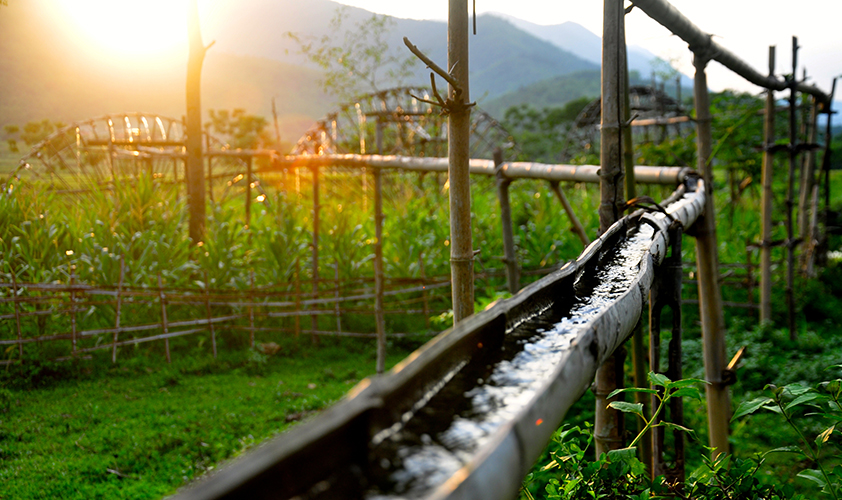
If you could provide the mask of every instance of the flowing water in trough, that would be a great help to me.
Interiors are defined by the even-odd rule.
[[[495,431],[521,411],[553,372],[564,353],[586,325],[629,289],[638,274],[641,258],[648,250],[654,234],[653,228],[645,224],[633,230],[613,248],[601,250],[598,265],[578,277],[569,295],[554,297],[545,304],[537,305],[534,314],[508,330],[500,348],[457,367],[426,401],[404,416],[403,422],[381,432],[372,440],[371,486],[364,498],[371,500],[416,499],[428,494],[462,467]]]

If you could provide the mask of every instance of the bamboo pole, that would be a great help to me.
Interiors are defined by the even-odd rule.
[[[496,180],[498,200],[500,207],[501,222],[504,250],[504,259],[506,266],[507,281],[509,292],[514,295],[519,289],[519,271],[516,254],[513,233],[513,229],[509,193],[509,187],[511,180],[505,178],[502,172],[503,158],[502,152],[499,148],[495,148],[493,156],[496,167]]]
[[[824,173],[824,182],[825,186],[824,195],[824,210],[826,215],[830,209],[830,164],[832,137],[831,135],[832,131],[832,106],[828,103],[827,112],[828,119],[826,123],[824,152],[822,162],[822,169]],[[832,83],[831,92],[829,102],[832,103],[835,92],[837,78],[833,78]]]
[[[796,243],[794,237],[794,223],[793,219],[795,174],[797,158],[797,93],[796,88],[797,54],[798,48],[797,37],[792,36],[792,83],[790,87],[789,104],[789,167],[787,187],[786,210],[787,252],[787,267],[786,298],[788,314],[788,323],[790,338],[794,342],[797,336],[796,330],[794,292],[794,255]]]
[[[69,280],[70,290],[70,311],[72,343],[72,356],[76,356],[77,346],[77,327],[76,304],[76,295],[74,287],[76,278],[75,273],[75,265],[70,265],[70,276]]]
[[[334,308],[334,314],[336,318],[336,322],[337,332],[342,333],[341,320],[341,314],[339,305],[340,291],[340,283],[339,266],[338,261],[334,261],[334,285],[335,291],[334,295],[336,300]]]
[[[419,254],[419,271],[421,279],[422,287],[421,293],[422,295],[423,308],[423,312],[425,319],[425,325],[428,330],[430,327],[430,315],[428,295],[426,287],[427,282],[426,278],[423,254],[423,252]]]
[[[775,104],[774,89],[769,89],[766,96],[764,128],[764,153],[762,167],[762,185],[761,214],[762,220],[760,278],[760,323],[770,322],[772,313],[771,306],[772,283],[771,268],[772,209],[773,197],[772,187],[774,166],[775,122]],[[773,77],[775,68],[775,46],[769,46],[769,74]]]
[[[245,191],[246,195],[245,204],[245,222],[246,228],[249,228],[251,216],[252,196],[252,183],[253,157],[249,156],[247,163],[246,182]]]
[[[120,273],[119,277],[116,301],[115,322],[115,327],[112,342],[112,363],[116,363],[117,347],[118,339],[120,331],[121,321],[122,295],[125,272],[125,257],[121,255],[120,266]]]
[[[572,225],[572,229],[578,236],[584,247],[586,247],[591,243],[583,226],[576,215],[564,192],[560,189],[560,185],[559,181],[551,181],[550,184],[551,189],[554,193],[561,203]]]
[[[448,115],[448,135],[450,232],[452,299],[454,315],[454,323],[458,323],[474,313],[473,251],[471,227],[470,158],[470,114],[468,27],[468,0],[449,0],[448,31],[448,59],[447,66],[459,87],[449,84],[450,98],[454,103]]]
[[[210,285],[207,271],[204,272],[205,296],[205,305],[208,327],[210,331],[211,335],[213,357],[217,358],[217,349],[215,329],[212,319],[212,315],[210,301]]]
[[[815,184],[816,149],[812,146],[816,144],[817,136],[817,126],[818,102],[813,98],[809,118],[802,124],[806,129],[806,142],[810,148],[807,152],[802,163],[802,173],[799,198],[798,221],[801,239],[804,244],[804,250],[802,254],[802,268],[805,272],[810,265],[808,260],[812,257],[812,253],[809,249],[812,239],[811,235],[812,203],[812,195]]]
[[[167,317],[166,304],[166,300],[162,284],[161,274],[159,272],[157,276],[158,284],[158,289],[160,301],[162,322],[161,325],[163,333],[163,337],[165,342],[165,348],[167,363],[171,365],[171,359],[169,341],[169,327]]]
[[[600,151],[600,189],[601,199],[599,209],[600,234],[604,233],[620,216],[620,206],[626,202],[623,196],[623,176],[621,150],[622,139],[621,134],[622,109],[621,104],[622,80],[620,59],[621,55],[621,26],[623,15],[623,0],[604,0],[602,75]],[[623,421],[621,412],[608,408],[609,403],[616,399],[608,399],[608,394],[622,385],[622,356],[616,351],[598,368],[595,379],[595,397],[596,401],[594,434],[596,456],[623,447]]]
[[[16,273],[12,270],[12,288],[14,312],[15,318],[18,343],[19,358],[22,362],[23,356],[23,352],[22,333],[20,317],[20,311]]]
[[[298,257],[296,257],[295,266],[294,284],[295,306],[294,329],[296,338],[300,337],[301,330],[299,313],[301,309],[301,294],[300,271],[300,262]]]
[[[709,443],[714,456],[729,452],[728,433],[731,414],[730,397],[723,379],[723,374],[727,361],[725,357],[725,330],[720,287],[716,229],[716,216],[714,202],[713,175],[710,156],[712,147],[710,106],[705,68],[709,59],[703,54],[694,54],[695,77],[694,82],[694,95],[697,124],[697,169],[702,172],[706,191],[704,216],[695,224],[700,316],[702,324],[703,348],[708,409]]]
[[[252,349],[255,345],[255,336],[254,313],[254,307],[251,303],[248,308],[249,310],[249,344]],[[255,288],[254,283],[254,271],[250,269],[250,291],[253,297]]]
[[[311,170],[312,174],[313,194],[313,224],[312,247],[312,285],[313,299],[318,298],[319,286],[318,287],[319,275],[319,229],[320,221],[319,214],[320,210],[319,201],[319,168],[314,166]],[[311,331],[314,332],[318,331],[318,316],[314,313],[311,317]],[[312,344],[319,345],[319,338],[316,333],[311,333]]]
[[[201,78],[202,67],[205,55],[210,46],[204,46],[201,35],[197,1],[191,0],[188,5],[188,37],[189,47],[186,84],[186,173],[189,213],[189,235],[194,244],[202,241],[205,230],[206,209],[205,204],[205,193],[202,143]]]
[[[375,209],[375,257],[374,261],[375,283],[375,313],[377,340],[377,352],[376,369],[378,374],[383,373],[385,369],[386,341],[385,330],[384,303],[384,278],[382,248],[382,243],[383,233],[382,229],[383,223],[382,200],[382,172],[378,168],[374,173]]]

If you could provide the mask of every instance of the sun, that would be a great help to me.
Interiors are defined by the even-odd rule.
[[[187,0],[55,0],[55,14],[59,15],[86,43],[90,48],[105,55],[140,56],[156,56],[183,49],[187,42]]]

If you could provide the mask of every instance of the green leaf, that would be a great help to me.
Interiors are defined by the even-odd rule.
[[[671,387],[678,389],[694,385],[704,385],[708,382],[700,379],[690,378],[688,379],[683,379],[676,381],[672,382]]]
[[[745,415],[753,413],[765,405],[775,402],[771,398],[765,397],[761,397],[747,402],[742,402],[735,412],[731,420],[732,422],[738,418]]]
[[[672,393],[669,397],[687,397],[692,398],[697,400],[701,400],[701,393],[697,388],[693,387],[685,387],[680,389],[679,389]]]
[[[803,455],[803,451],[797,446],[784,446],[767,451],[762,455],[765,456],[769,454],[778,452],[783,453],[795,453]]]
[[[620,389],[616,389],[609,394],[608,397],[609,399],[612,398],[618,394],[623,393],[639,393],[658,394],[658,391],[652,389],[644,388],[622,388]]]
[[[812,390],[812,388],[808,386],[802,384],[795,383],[784,386],[784,390],[793,396],[797,397]]]
[[[632,403],[620,401],[614,401],[609,404],[608,407],[625,413],[633,413],[643,417],[642,411],[643,411],[643,403]]]
[[[807,392],[809,393],[804,393],[795,398],[794,400],[785,406],[785,410],[789,410],[797,406],[814,400],[820,397],[820,395],[814,392]]]
[[[811,469],[805,469],[797,474],[797,476],[814,482],[823,488],[827,485],[824,477],[819,470]]]
[[[653,385],[665,387],[671,384],[673,382],[669,378],[662,374],[657,373],[653,372],[649,372],[648,377],[650,381]]]
[[[695,434],[695,431],[693,429],[669,422],[661,422],[655,426],[663,427],[668,429],[677,430],[691,434]]]

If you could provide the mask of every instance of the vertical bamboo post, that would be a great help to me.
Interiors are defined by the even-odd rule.
[[[584,247],[586,247],[590,244],[590,240],[583,226],[576,215],[564,192],[560,188],[560,183],[557,181],[551,181],[550,184],[551,189],[559,200],[572,225],[572,229],[578,236]]]
[[[620,25],[623,21],[623,4],[621,0],[604,0],[603,44],[601,108],[600,187],[601,199],[599,210],[600,234],[604,232],[616,221],[620,218],[620,206],[625,203],[623,192],[623,176],[621,150],[622,139],[621,134],[621,92],[622,82],[620,57],[622,40]],[[597,455],[622,447],[622,413],[607,407],[609,403],[608,394],[622,385],[622,357],[618,351],[608,358],[599,368],[596,374],[595,387],[596,406],[594,435],[595,441],[595,450]]]
[[[161,308],[162,326],[163,335],[168,335],[168,324],[166,306],[166,299],[162,284],[161,274],[159,272],[157,276],[158,285],[158,289]],[[167,363],[171,365],[171,359],[169,341],[168,337],[164,339],[165,343],[165,348]]]
[[[125,273],[125,257],[121,255],[120,266],[120,273],[118,282],[117,297],[117,301],[115,315],[115,328],[112,341],[112,363],[116,363],[117,345],[119,337],[121,322],[122,295]]]
[[[245,205],[245,224],[247,228],[250,226],[252,199],[252,183],[253,157],[249,155],[247,162],[246,169],[246,183],[245,190],[246,194]]]
[[[448,31],[448,68],[451,68],[451,75],[459,83],[459,88],[449,85],[450,98],[455,103],[448,115],[449,198],[451,243],[451,271],[454,324],[459,322],[474,313],[474,304],[473,252],[471,226],[471,199],[469,170],[470,154],[470,98],[469,85],[468,0],[449,0]]]
[[[334,265],[334,277],[335,289],[334,298],[335,296],[334,313],[336,318],[336,322],[337,334],[342,332],[341,322],[340,300],[340,285],[339,264],[337,260],[335,260]]]
[[[376,167],[373,172],[374,176],[375,206],[375,257],[374,261],[375,279],[375,311],[377,342],[377,356],[376,367],[377,373],[382,373],[385,369],[386,339],[385,335],[384,298],[384,278],[382,248],[382,243],[383,233],[382,229],[383,223],[382,200],[382,170]]]
[[[212,165],[213,157],[209,154],[207,156],[207,188],[208,198],[213,206],[214,205],[213,182]],[[209,153],[210,149],[210,135],[207,130],[204,135],[205,139],[205,151]]]
[[[717,249],[716,222],[712,166],[710,160],[712,144],[710,104],[705,69],[709,60],[706,55],[695,53],[694,58],[695,73],[694,82],[694,96],[696,111],[697,135],[697,170],[703,173],[705,192],[705,209],[703,217],[695,223],[700,316],[702,324],[703,348],[708,409],[709,441],[714,456],[729,452],[728,433],[731,414],[730,397],[723,379],[723,374],[727,362],[725,358],[725,331],[721,292],[719,284],[719,266]]]
[[[294,327],[296,339],[300,336],[301,331],[300,326],[301,297],[300,268],[300,261],[297,256],[295,262],[294,287],[295,306]]]
[[[830,210],[830,161],[832,137],[831,138],[832,126],[832,105],[836,86],[837,78],[835,77],[832,81],[831,91],[827,106],[828,106],[827,113],[828,118],[826,124],[824,153],[822,163],[822,169],[824,173],[824,182],[825,186],[824,195],[824,199],[825,213]]]
[[[12,270],[13,294],[13,302],[16,325],[16,329],[18,341],[19,360],[22,361],[23,357],[23,344],[22,340],[21,317],[19,302],[17,281],[16,277],[16,273]]]
[[[789,169],[787,187],[786,211],[787,249],[787,271],[786,296],[788,315],[788,325],[791,340],[796,340],[795,308],[794,295],[794,255],[795,247],[793,214],[794,202],[794,187],[797,156],[797,93],[796,88],[797,78],[796,74],[797,68],[797,54],[798,48],[797,37],[792,36],[792,73],[790,85],[789,106]]]
[[[186,173],[189,213],[189,235],[194,244],[202,241],[205,230],[205,216],[206,218],[203,154],[202,148],[201,75],[204,58],[209,46],[204,46],[201,35],[197,1],[191,0],[188,5],[188,37],[189,45],[186,84]]]
[[[770,322],[772,313],[771,304],[772,285],[771,266],[772,210],[773,196],[772,187],[774,166],[775,122],[775,103],[774,90],[768,88],[766,97],[764,128],[764,151],[762,167],[762,186],[761,213],[762,219],[760,277],[760,323]],[[769,46],[769,76],[773,76],[775,69],[775,46]]]
[[[254,308],[253,304],[255,295],[255,286],[254,273],[253,268],[250,272],[250,287],[249,310],[249,344],[252,349],[255,345],[255,329],[254,312]]]
[[[313,193],[313,224],[312,247],[312,289],[313,299],[318,298],[319,286],[319,227],[320,223],[319,214],[319,172],[318,167],[312,167]],[[319,345],[319,338],[316,332],[318,331],[318,316],[315,314],[311,314],[311,339],[313,344]]]
[[[75,265],[70,265],[70,276],[69,280],[70,290],[70,311],[72,346],[72,356],[76,356],[77,352],[77,327],[76,304],[75,281],[76,277],[75,272],[76,268]]]
[[[495,148],[493,155],[495,166],[495,170],[498,200],[500,207],[501,221],[508,289],[511,294],[515,294],[519,289],[519,271],[516,254],[513,233],[513,228],[509,195],[509,187],[511,180],[506,178],[503,172],[503,157],[502,152],[499,148]]]
[[[801,241],[804,242],[803,263],[802,267],[805,271],[809,264],[807,259],[813,254],[809,250],[811,240],[810,221],[812,217],[811,200],[815,180],[816,150],[811,147],[807,152],[802,163],[802,173],[800,189],[798,217]],[[804,124],[806,131],[806,141],[808,145],[815,145],[817,138],[817,127],[818,101],[813,98],[809,117]]]
[[[211,335],[213,357],[217,358],[217,349],[215,329],[212,319],[212,315],[210,303],[210,286],[208,273],[205,270],[204,274],[205,294],[205,305],[208,327],[210,331]]]
[[[424,263],[423,252],[419,254],[419,271],[421,279],[422,285],[422,291],[423,311],[425,319],[425,325],[428,330],[430,327],[430,315],[428,294],[426,290],[426,286],[427,282]]]

